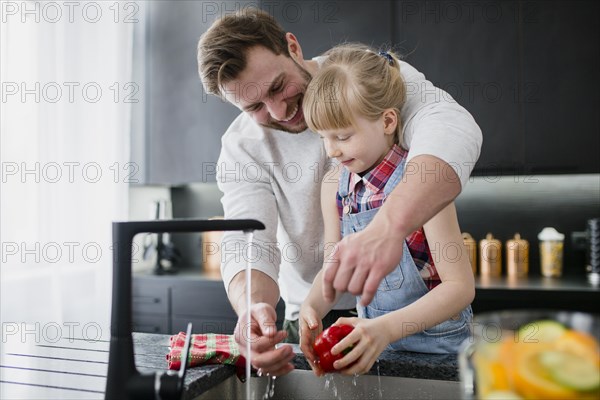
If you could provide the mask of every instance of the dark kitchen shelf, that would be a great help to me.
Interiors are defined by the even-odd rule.
[[[477,276],[476,279],[476,288],[479,290],[513,290],[517,291],[524,290],[530,291],[534,290],[541,291],[579,291],[600,292],[600,287],[591,285],[587,280],[585,276],[572,276],[557,278],[550,278],[538,276],[519,278],[502,277],[496,278]]]
[[[506,277],[494,278],[476,277],[476,296],[472,306],[475,313],[512,309],[547,309],[585,312],[599,314],[597,305],[600,301],[600,288],[589,284],[585,276],[575,277],[549,278],[541,277],[531,277],[519,279],[510,279]]]

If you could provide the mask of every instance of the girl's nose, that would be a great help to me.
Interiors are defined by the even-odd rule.
[[[327,152],[328,157],[333,158],[339,157],[341,156],[341,152],[330,140],[326,139],[324,139],[326,154]]]

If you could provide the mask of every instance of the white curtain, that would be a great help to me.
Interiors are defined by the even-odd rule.
[[[0,207],[2,257],[0,271],[1,290],[0,300],[3,334],[28,327],[43,335],[60,327],[63,337],[71,334],[108,339],[112,275],[111,220],[127,220],[127,196],[129,183],[139,172],[129,163],[130,109],[139,100],[138,85],[131,77],[132,32],[134,24],[141,21],[136,15],[136,2],[83,2],[3,1],[1,28],[1,75],[2,87],[0,148],[2,171]]]

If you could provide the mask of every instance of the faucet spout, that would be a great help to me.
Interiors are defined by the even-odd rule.
[[[136,234],[145,233],[199,232],[208,231],[243,231],[247,232],[266,229],[261,222],[254,220],[210,220],[188,219],[113,222],[113,264],[111,326],[111,334],[109,360],[105,399],[112,400],[148,398],[144,395],[150,391],[155,391],[155,398],[170,399],[179,399],[184,384],[168,385],[179,389],[164,391],[155,383],[163,381],[163,372],[147,376],[140,374],[135,367],[132,334],[131,330],[132,324],[131,276],[132,246],[133,239]],[[168,375],[169,378],[183,380],[181,375]],[[154,386],[146,388],[149,384]]]

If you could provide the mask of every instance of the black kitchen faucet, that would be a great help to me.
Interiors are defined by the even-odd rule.
[[[266,228],[261,222],[254,220],[213,220],[176,219],[172,220],[137,221],[133,222],[113,222],[113,283],[111,321],[111,338],[107,381],[105,395],[106,400],[160,399],[167,400],[180,399],[183,392],[187,355],[191,333],[191,324],[188,324],[186,343],[182,352],[181,368],[177,374],[164,371],[148,374],[141,374],[135,366],[132,333],[131,265],[132,257],[132,242],[135,235],[141,233],[201,232],[206,231],[239,231],[250,232]]]

